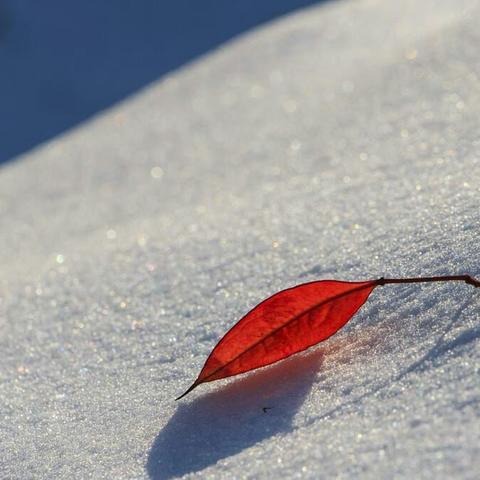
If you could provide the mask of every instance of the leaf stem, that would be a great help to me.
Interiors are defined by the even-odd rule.
[[[377,285],[394,284],[419,283],[439,282],[458,281],[462,281],[475,287],[478,288],[480,287],[480,281],[476,279],[469,275],[454,275],[452,276],[443,276],[427,277],[405,278],[400,278],[396,279],[390,278],[381,278],[377,280]]]

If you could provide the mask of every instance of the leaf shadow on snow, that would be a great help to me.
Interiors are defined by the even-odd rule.
[[[173,416],[157,437],[150,451],[146,467],[152,480],[162,480],[197,472],[277,434],[285,434],[293,430],[293,418],[311,389],[317,377],[328,373],[321,370],[324,356],[336,355],[335,364],[356,362],[365,355],[368,350],[382,344],[382,330],[377,326],[363,327],[360,337],[356,340],[353,332],[330,343],[235,380],[191,401],[180,405]],[[445,328],[427,352],[395,375],[385,380],[363,394],[355,396],[323,413],[316,421],[333,417],[379,393],[412,372],[421,370],[440,359],[446,352],[470,343],[480,338],[480,328],[468,329],[450,340],[445,339],[460,321],[463,313],[472,301],[469,297],[458,308]],[[263,407],[272,407],[267,412],[263,412]]]
[[[155,480],[167,479],[199,471],[225,458],[229,457],[274,435],[287,433],[293,429],[292,420],[310,390],[322,363],[324,355],[324,349],[320,348],[306,353],[292,357],[284,361],[235,380],[209,393],[194,399],[189,403],[180,404],[174,415],[158,435],[151,449],[146,467],[151,478]],[[270,407],[267,411],[263,412],[263,407]]]

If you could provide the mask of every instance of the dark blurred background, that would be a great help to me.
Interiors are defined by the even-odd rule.
[[[322,1],[316,0],[86,0],[0,0],[0,165],[40,143],[75,125],[160,77],[216,47],[233,37],[260,24],[297,9]]]

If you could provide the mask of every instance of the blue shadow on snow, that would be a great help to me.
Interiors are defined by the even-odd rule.
[[[173,70],[205,53],[244,31],[297,9],[321,2],[323,0],[244,0],[238,1],[208,0],[146,0],[139,2],[124,0],[97,2],[86,2],[67,0],[0,0],[0,164],[63,132]]]

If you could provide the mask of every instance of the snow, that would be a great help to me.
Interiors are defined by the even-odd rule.
[[[0,350],[3,356],[0,371],[0,477],[5,478],[296,478],[475,478],[480,467],[479,292],[466,284],[392,285],[377,288],[361,311],[341,332],[311,351],[247,375],[201,386],[178,403],[173,400],[193,382],[212,347],[232,324],[259,301],[278,290],[313,279],[363,280],[368,278],[469,273],[480,277],[480,252],[478,248],[480,172],[478,124],[480,105],[479,2],[467,0],[416,1],[364,0],[329,3],[305,10],[252,32],[171,75],[77,129],[58,137],[0,170]]]

